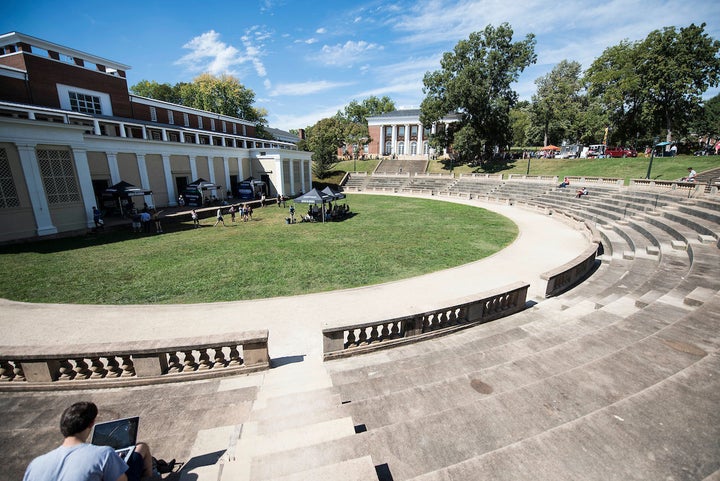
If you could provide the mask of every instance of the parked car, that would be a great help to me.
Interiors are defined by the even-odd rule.
[[[637,152],[635,149],[628,147],[623,147],[620,146],[616,147],[607,147],[605,150],[605,155],[608,157],[620,158],[620,157],[624,158],[629,157],[637,157]]]
[[[587,158],[602,158],[605,156],[605,152],[606,146],[603,144],[596,144],[594,145],[590,145],[588,150],[586,154]]]

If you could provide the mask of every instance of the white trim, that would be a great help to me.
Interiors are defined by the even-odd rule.
[[[111,116],[113,115],[110,97],[107,93],[90,90],[57,83],[56,86],[61,108],[68,111],[74,112],[71,107],[69,95],[70,91],[87,95],[96,96],[100,98],[101,107],[103,116]],[[77,112],[81,114],[85,112]]]

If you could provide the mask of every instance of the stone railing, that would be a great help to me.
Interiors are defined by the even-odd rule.
[[[415,172],[414,177],[419,178],[447,178],[451,179],[455,177],[453,173],[431,173],[427,172],[425,173],[416,173]]]
[[[595,261],[600,245],[596,240],[581,254],[567,263],[552,270],[542,274],[541,278],[547,281],[545,296],[548,297],[556,295],[564,291],[584,279],[595,267]],[[593,237],[599,240],[599,234],[593,233]]]
[[[624,179],[616,178],[589,177],[575,176],[568,176],[568,178],[571,182],[571,184],[577,185],[578,183],[597,184],[603,184],[623,186],[624,184]]]
[[[469,173],[464,173],[460,175],[460,178],[467,179],[476,179],[481,180],[479,179],[490,180],[503,180],[503,174],[491,174]]]
[[[532,176],[521,174],[508,174],[508,180],[520,180],[542,182],[547,182],[558,183],[558,176]]]
[[[258,371],[269,368],[268,341],[268,330],[241,332],[194,338],[78,345],[59,349],[55,347],[0,347],[0,390],[86,389],[185,381],[211,377]]]
[[[328,360],[391,347],[410,342],[415,342],[505,317],[525,309],[528,288],[530,284],[518,282],[513,284],[481,294],[479,298],[466,298],[453,305],[402,317],[347,326],[327,328],[323,330],[324,359]]]
[[[685,192],[698,192],[705,189],[705,185],[703,184],[692,182],[672,181],[641,179],[632,179],[629,184],[633,187],[661,189],[665,191],[674,190]]]

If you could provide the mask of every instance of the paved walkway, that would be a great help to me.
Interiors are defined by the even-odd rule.
[[[530,282],[529,298],[541,299],[546,285],[539,275],[572,259],[585,249],[588,242],[581,232],[549,216],[515,207],[467,200],[443,198],[443,200],[483,207],[508,217],[518,225],[520,233],[516,241],[504,250],[486,259],[454,268],[405,280],[365,287],[299,296],[207,304],[106,306],[58,304],[29,304],[0,299],[0,327],[3,333],[2,345],[38,345],[125,341],[185,337],[268,328],[270,332],[270,354],[272,358],[305,355],[307,360],[320,360],[322,353],[321,329],[325,326],[340,325],[405,315],[426,310],[464,296],[476,294],[517,281]]]

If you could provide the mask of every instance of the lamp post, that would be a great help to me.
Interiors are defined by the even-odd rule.
[[[649,164],[646,176],[646,179],[650,179],[652,165],[654,157],[655,148],[659,140],[659,138],[658,137],[654,137],[653,141],[653,145]]]

